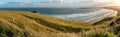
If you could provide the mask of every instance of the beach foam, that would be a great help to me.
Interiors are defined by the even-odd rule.
[[[59,18],[71,20],[79,21],[83,21],[88,22],[94,19],[104,18],[107,17],[116,16],[118,14],[116,13],[112,13],[115,11],[106,9],[102,9],[97,11],[85,13],[76,14],[72,14],[62,15],[50,15],[58,18]]]

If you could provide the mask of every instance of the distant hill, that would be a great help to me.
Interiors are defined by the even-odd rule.
[[[119,37],[120,34],[115,32],[119,32],[120,28],[119,30],[120,25],[119,27],[120,21],[120,17],[109,17],[97,22],[93,24],[82,22],[73,21],[69,20],[65,20],[57,18],[56,18],[49,16],[41,14],[29,12],[22,11],[6,10],[0,10],[0,37]],[[115,29],[112,29],[113,28]]]

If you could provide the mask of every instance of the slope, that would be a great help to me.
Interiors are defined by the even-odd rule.
[[[74,33],[79,32],[83,30],[86,30],[92,27],[93,26],[88,23],[80,22],[64,20],[48,16],[40,14],[28,12],[23,11],[19,11],[5,10],[1,10],[0,13],[0,23],[1,31],[0,29],[1,36],[5,36],[3,37],[8,36],[14,37],[12,36],[19,37],[17,36],[24,37],[40,37],[41,36],[40,33],[41,35],[44,31],[44,33],[49,33],[47,34],[52,33],[67,32],[76,32]]]

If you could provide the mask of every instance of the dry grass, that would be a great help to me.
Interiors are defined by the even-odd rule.
[[[11,37],[9,36],[14,37],[117,37],[117,35],[112,32],[114,30],[110,29],[112,27],[109,27],[109,24],[113,21],[114,21],[119,17],[115,17],[108,19],[107,19],[100,21],[95,24],[93,24],[82,22],[73,21],[69,20],[65,20],[52,17],[40,14],[27,12],[23,11],[15,11],[5,10],[1,10],[0,13],[0,37],[7,37],[7,36]]]

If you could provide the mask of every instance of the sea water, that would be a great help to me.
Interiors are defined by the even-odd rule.
[[[82,21],[88,22],[89,21],[92,19],[98,18],[106,15],[107,14],[111,13],[112,11],[113,13],[113,10],[109,10],[100,8],[0,8],[0,10],[16,10],[29,11],[37,11],[39,13],[51,16],[58,18],[69,20]]]

